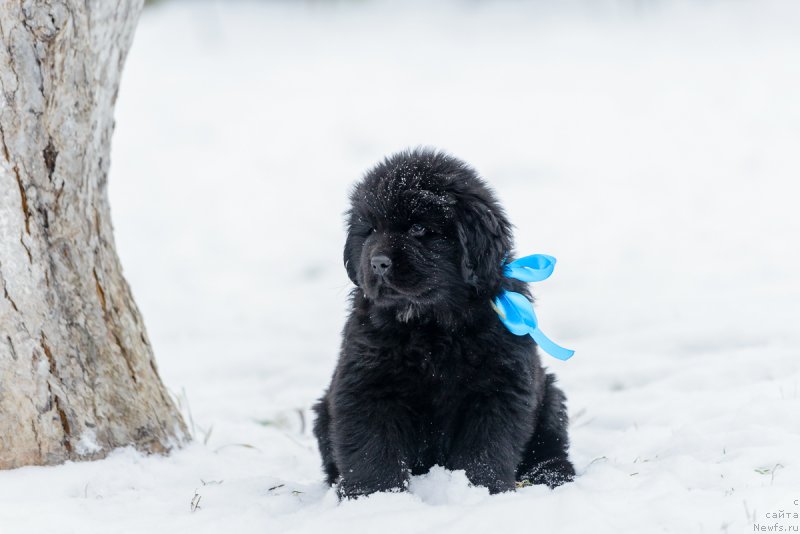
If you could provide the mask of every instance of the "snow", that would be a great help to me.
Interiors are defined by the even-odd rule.
[[[800,4],[790,0],[754,2],[578,2],[525,4],[518,2],[247,2],[161,1],[144,12],[125,72],[119,101],[109,186],[118,250],[147,325],[162,377],[185,413],[195,441],[167,458],[118,449],[101,461],[50,467],[29,467],[0,473],[0,533],[437,532],[753,532],[755,526],[800,524],[787,513],[800,512],[800,328],[798,176],[800,172]],[[568,363],[545,358],[568,395],[576,482],[554,490],[533,486],[496,497],[468,485],[464,474],[437,469],[413,480],[408,494],[381,494],[341,504],[323,482],[307,409],[327,383],[335,361],[350,286],[340,260],[347,189],[368,167],[390,152],[416,145],[438,146],[470,162],[492,183],[515,225],[518,253],[549,253],[560,260],[554,276],[535,286],[541,327],[557,342],[578,351]]]
[[[93,430],[88,429],[82,433],[78,442],[75,448],[77,453],[81,455],[90,455],[102,451],[102,447],[96,442],[96,434]]]

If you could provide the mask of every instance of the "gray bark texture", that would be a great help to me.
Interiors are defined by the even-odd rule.
[[[186,440],[186,426],[159,378],[144,325],[122,273],[114,243],[107,193],[110,141],[114,126],[113,114],[122,68],[142,6],[142,0],[0,0],[0,263],[0,469],[103,457],[115,447],[131,445],[148,452],[165,452]]]

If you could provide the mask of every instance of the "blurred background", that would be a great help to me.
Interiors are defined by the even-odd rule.
[[[306,411],[327,384],[336,359],[350,285],[342,265],[343,217],[349,187],[373,164],[394,151],[419,144],[441,148],[471,163],[491,183],[515,225],[518,254],[549,253],[560,259],[554,277],[534,287],[542,327],[554,340],[578,352],[567,364],[544,357],[570,397],[574,460],[583,477],[572,494],[579,502],[592,489],[624,488],[620,499],[603,502],[610,516],[625,516],[630,506],[662,505],[662,522],[678,529],[703,523],[718,531],[719,521],[702,510],[722,510],[735,521],[745,521],[741,499],[800,487],[795,452],[800,445],[798,348],[800,308],[798,182],[800,163],[800,3],[793,1],[361,1],[159,1],[147,3],[122,77],[109,190],[119,252],[154,345],[162,377],[191,415],[196,437],[213,450],[232,444],[252,445],[219,469],[254,469],[295,480],[321,479]],[[674,516],[669,507],[683,506],[688,491],[696,491],[685,515]],[[781,464],[771,483],[761,470]]]

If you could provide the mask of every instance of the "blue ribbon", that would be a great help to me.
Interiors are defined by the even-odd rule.
[[[561,347],[548,338],[538,327],[538,322],[531,302],[523,295],[519,293],[503,290],[501,294],[493,300],[493,306],[504,325],[514,334],[519,336],[530,335],[541,349],[559,360],[566,360],[573,356],[574,351]],[[516,260],[504,266],[504,276],[526,282],[537,282],[547,279],[553,272],[556,262],[556,258],[548,255],[534,254]]]

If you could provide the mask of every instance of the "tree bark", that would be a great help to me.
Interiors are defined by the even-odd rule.
[[[121,73],[143,0],[0,0],[0,267],[0,469],[102,457],[115,447],[131,445],[148,452],[165,452],[186,440],[186,428],[158,375],[144,325],[122,273],[114,243],[107,193],[110,141],[114,125],[113,114]]]

